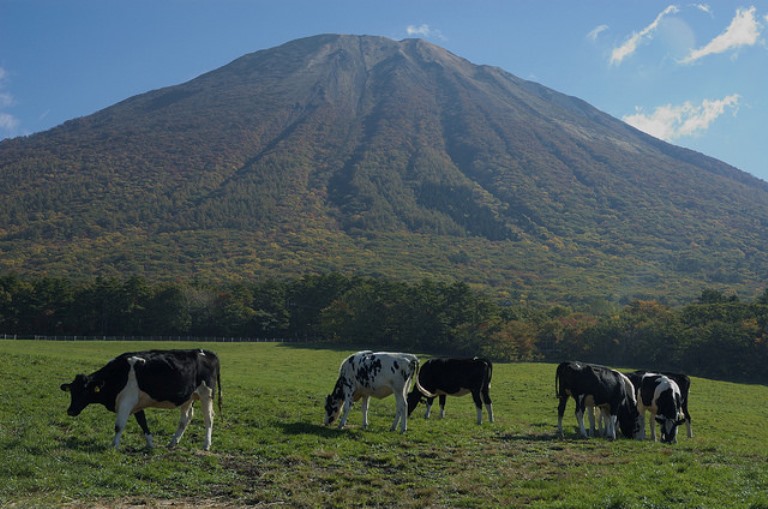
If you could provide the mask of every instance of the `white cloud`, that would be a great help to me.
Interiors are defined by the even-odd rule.
[[[678,6],[670,5],[661,12],[657,16],[653,22],[639,32],[634,33],[620,46],[613,49],[610,60],[610,64],[620,64],[624,59],[632,54],[636,51],[638,46],[642,41],[651,39],[654,33],[665,16],[679,12]]]
[[[756,44],[759,38],[760,32],[760,27],[755,17],[756,12],[756,8],[753,6],[748,9],[737,8],[735,16],[724,32],[713,39],[702,48],[692,50],[687,57],[680,62],[685,63],[691,63],[699,59],[712,54],[718,54],[743,46],[751,46]]]
[[[0,112],[0,136],[4,131],[8,134],[12,134],[18,129],[19,125],[19,120],[11,114]]]
[[[14,135],[18,129],[20,124],[19,120],[14,116],[4,111],[0,110],[0,137]],[[9,93],[5,91],[5,83],[8,73],[4,68],[0,67],[0,108],[4,109],[12,106],[15,102],[14,97]]]
[[[417,25],[407,25],[406,32],[409,37],[419,37],[430,38],[445,39],[440,31],[431,27],[427,24]]]
[[[691,4],[692,6],[693,7],[707,14],[711,14],[712,12],[710,5],[702,3],[698,3],[700,4]]]
[[[651,114],[645,114],[639,107],[635,114],[625,116],[621,119],[636,128],[658,138],[668,141],[672,141],[683,137],[695,135],[709,128],[710,125],[728,109],[737,110],[740,99],[739,94],[733,94],[718,100],[703,100],[701,104],[697,105],[687,101],[681,105],[666,105],[657,107]]]
[[[588,33],[586,37],[590,40],[592,41],[596,41],[596,40],[600,34],[609,28],[608,25],[603,24],[598,26]]]
[[[12,95],[1,90],[0,91],[0,108],[5,108],[13,105],[15,101]]]

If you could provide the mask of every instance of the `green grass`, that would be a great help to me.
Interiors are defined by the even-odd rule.
[[[566,440],[555,439],[554,364],[495,364],[492,391],[496,423],[477,426],[470,397],[448,399],[446,419],[423,420],[423,408],[416,409],[405,435],[388,431],[394,414],[394,398],[371,402],[369,430],[362,430],[359,404],[352,412],[347,430],[322,427],[324,397],[333,387],[340,362],[351,351],[265,344],[190,344],[0,341],[0,506],[34,507],[153,504],[159,499],[192,505],[227,506],[281,503],[291,507],[587,507],[604,508],[707,507],[768,508],[768,388],[695,379],[690,400],[696,437],[689,439],[683,433],[676,445],[625,440],[577,439],[571,401],[566,412]],[[117,354],[139,348],[204,346],[220,353],[225,410],[215,423],[211,453],[201,452],[203,429],[201,416],[196,415],[179,447],[171,451],[164,446],[175,431],[178,412],[151,408],[147,413],[157,447],[148,452],[138,425],[131,419],[118,452],[110,449],[115,416],[101,407],[91,406],[75,419],[65,415],[69,397],[58,388],[79,372],[92,372]]]

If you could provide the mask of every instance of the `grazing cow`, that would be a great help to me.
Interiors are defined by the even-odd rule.
[[[407,431],[407,408],[406,399],[410,385],[418,370],[419,362],[415,355],[404,353],[397,353],[362,351],[350,356],[342,362],[334,389],[326,398],[324,424],[329,425],[335,421],[343,411],[338,426],[341,430],[346,423],[352,403],[362,398],[363,428],[368,427],[368,403],[371,396],[380,399],[394,393],[396,401],[396,415],[390,430],[395,431],[399,420],[401,433]]]
[[[115,432],[113,446],[117,449],[129,417],[132,413],[144,432],[148,449],[153,447],[152,436],[146,421],[144,409],[152,407],[165,408],[179,408],[181,413],[177,430],[168,447],[173,447],[178,443],[193,415],[193,404],[196,399],[201,401],[204,414],[205,427],[204,450],[210,450],[212,432],[214,391],[218,385],[218,406],[221,413],[220,363],[216,354],[210,351],[199,349],[195,350],[156,350],[123,354],[112,360],[99,370],[89,375],[78,374],[72,383],[61,384],[60,389],[71,394],[71,403],[67,411],[70,416],[77,416],[88,404],[97,403],[116,413]]]
[[[408,414],[410,415],[422,399],[426,398],[426,411],[425,418],[429,418],[432,404],[435,398],[439,395],[440,417],[444,417],[446,395],[461,396],[471,393],[477,410],[477,423],[482,424],[482,405],[485,404],[490,422],[494,421],[492,403],[489,393],[492,374],[492,362],[485,359],[474,358],[472,359],[430,359],[420,369],[414,388],[408,396]]]
[[[640,378],[634,377],[634,383],[637,394],[637,406],[642,418],[641,438],[645,438],[645,411],[649,411],[651,415],[651,439],[656,441],[656,434],[654,421],[659,423],[661,428],[661,441],[665,443],[677,443],[677,427],[686,421],[682,410],[682,395],[676,382],[664,375],[657,373],[644,373]]]
[[[682,400],[681,407],[684,416],[687,429],[687,435],[689,439],[693,437],[691,418],[688,407],[689,396],[691,384],[690,376],[684,374],[668,372],[658,372],[676,382],[680,390]],[[646,371],[636,371],[627,375],[632,382],[636,392],[639,387],[639,382],[644,374],[652,372]]]
[[[597,406],[606,418],[606,435],[612,439],[616,438],[616,423],[626,437],[635,438],[639,433],[639,417],[632,385],[625,375],[605,367],[572,361],[562,363],[557,367],[555,380],[556,394],[559,399],[558,412],[558,436],[563,437],[562,422],[568,398],[573,397],[576,404],[576,416],[581,435],[587,437],[587,433],[584,427],[583,418],[586,407]],[[594,414],[591,408],[589,412],[591,428],[594,429]]]

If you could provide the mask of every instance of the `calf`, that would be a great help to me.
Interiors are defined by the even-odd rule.
[[[408,415],[412,413],[422,399],[426,398],[426,411],[425,418],[429,418],[431,407],[435,397],[439,396],[440,416],[444,418],[446,395],[461,396],[471,393],[477,410],[477,423],[482,424],[482,405],[485,404],[490,422],[494,421],[492,403],[489,393],[492,374],[492,362],[485,359],[474,358],[472,359],[430,359],[422,366],[416,379],[416,383],[408,398]]]
[[[89,404],[97,403],[116,413],[115,432],[113,447],[118,448],[127,420],[133,414],[144,433],[148,448],[153,446],[152,436],[147,424],[144,409],[152,407],[165,408],[179,408],[181,415],[177,430],[168,446],[173,447],[178,443],[193,415],[193,404],[196,399],[201,401],[204,414],[205,427],[204,450],[210,449],[212,435],[214,390],[218,387],[219,413],[221,409],[220,365],[216,353],[200,349],[196,350],[156,350],[123,354],[112,360],[99,370],[89,375],[78,374],[73,382],[61,384],[60,389],[71,394],[71,403],[67,411],[70,416],[78,416]]]
[[[626,437],[637,437],[639,433],[639,416],[631,382],[622,374],[606,367],[571,361],[562,363],[557,367],[555,380],[556,394],[559,399],[558,412],[558,436],[563,437],[562,422],[568,398],[573,397],[576,404],[576,416],[581,435],[587,437],[583,421],[583,417],[586,407],[591,406],[599,407],[606,418],[606,435],[612,439],[616,439],[616,423]],[[594,428],[594,413],[589,411],[591,427]]]
[[[676,382],[679,388],[681,395],[681,409],[683,413],[687,429],[687,435],[689,439],[693,437],[691,418],[688,407],[688,405],[691,383],[690,377],[684,374],[668,372],[658,372],[663,375]],[[632,382],[636,391],[639,386],[639,382],[644,374],[652,372],[646,371],[636,371],[627,375]]]
[[[330,425],[342,414],[338,426],[340,430],[346,423],[352,403],[362,398],[363,428],[368,427],[368,403],[371,396],[380,399],[394,393],[397,411],[390,430],[395,431],[399,420],[401,433],[407,431],[407,415],[406,398],[411,382],[418,371],[419,361],[415,355],[404,353],[397,353],[362,351],[350,356],[342,362],[334,389],[326,398],[324,425]]]
[[[656,441],[655,421],[659,423],[661,428],[661,441],[665,443],[677,443],[677,427],[686,421],[682,410],[682,395],[676,382],[664,375],[656,373],[645,373],[638,377],[633,375],[635,389],[637,393],[637,406],[642,418],[641,438],[645,438],[645,411],[649,411],[651,415],[651,439]]]

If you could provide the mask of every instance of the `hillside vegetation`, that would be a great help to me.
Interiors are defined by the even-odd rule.
[[[47,278],[28,282],[10,277],[0,278],[0,333],[21,337],[48,336],[70,337],[163,338],[169,340],[193,337],[245,338],[309,340],[327,345],[360,344],[391,350],[411,350],[464,356],[483,355],[495,361],[558,361],[566,357],[612,365],[636,365],[734,381],[768,382],[768,290],[751,302],[709,288],[685,306],[671,307],[655,301],[634,301],[620,308],[596,300],[590,308],[576,309],[563,306],[538,307],[498,300],[463,283],[442,283],[425,280],[415,285],[368,278],[349,278],[336,274],[323,277],[308,277],[288,282],[271,281],[256,285],[238,284],[220,288],[174,284],[151,285],[137,277],[126,280],[97,280],[87,285]]]
[[[768,265],[768,184],[716,160],[651,138],[579,100],[492,67],[476,65],[422,40],[394,41],[380,37],[320,35],[252,53],[186,83],[132,97],[92,115],[73,120],[44,133],[0,142],[0,268],[4,273],[81,277],[137,276],[166,281],[187,278],[219,283],[339,272],[416,282],[426,277],[499,289],[539,301],[600,298],[625,303],[637,298],[663,298],[680,303],[706,286],[726,285],[747,299],[758,296]]]
[[[22,382],[24,398],[17,383],[0,385],[0,442],[5,458],[0,464],[0,505],[18,507],[165,506],[228,507],[281,504],[297,507],[507,507],[682,508],[699,507],[768,508],[768,478],[765,449],[754,445],[767,443],[764,411],[753,403],[768,398],[766,387],[731,384],[694,377],[690,402],[695,436],[670,446],[648,441],[578,439],[570,401],[567,412],[565,440],[556,439],[555,364],[496,363],[492,386],[496,423],[477,426],[470,397],[448,399],[446,418],[423,420],[423,407],[415,410],[406,435],[388,432],[394,410],[393,398],[371,401],[369,430],[362,430],[359,406],[351,414],[348,430],[322,427],[324,396],[332,389],[341,361],[352,351],[258,344],[175,344],[180,347],[206,347],[218,352],[222,362],[223,412],[215,421],[211,453],[201,453],[203,427],[198,414],[176,450],[163,447],[176,428],[178,412],[153,409],[146,413],[158,447],[146,452],[142,434],[134,421],[129,422],[119,453],[111,450],[114,416],[102,408],[90,407],[75,419],[65,415],[70,398],[57,387],[79,372],[91,372],[119,353],[164,346],[157,343],[137,343],[0,341],[0,377]]]

